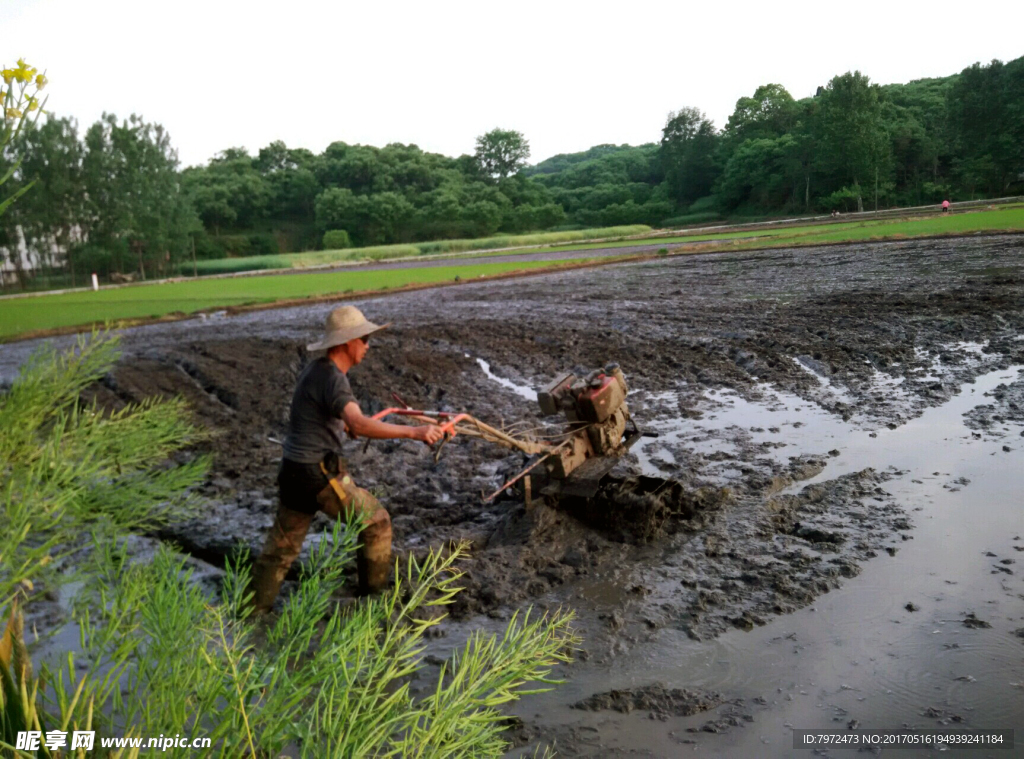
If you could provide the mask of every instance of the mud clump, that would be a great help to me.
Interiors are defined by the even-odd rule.
[[[680,481],[644,476],[630,476],[619,478],[607,478],[592,499],[564,499],[559,506],[585,523],[603,531],[615,540],[631,543],[646,543],[679,531],[696,531],[704,528],[729,501],[731,494],[728,488],[703,487],[695,490],[688,489]]]
[[[962,622],[963,626],[972,629],[989,629],[993,626],[988,622],[979,618],[972,612],[966,615]]]
[[[689,716],[715,709],[725,701],[719,693],[675,688],[669,689],[662,684],[656,683],[632,689],[614,690],[596,694],[572,704],[572,708],[591,711],[613,710],[622,713],[630,713],[634,711],[648,711],[655,717],[664,716]]]
[[[542,504],[528,510],[521,502],[504,505],[506,511],[463,569],[465,575],[459,580],[464,588],[455,598],[451,608],[452,617],[462,618],[482,613],[500,617],[503,609],[513,608],[525,600],[542,596],[591,573],[610,562],[620,561],[626,554],[628,546],[611,540],[565,511]]]

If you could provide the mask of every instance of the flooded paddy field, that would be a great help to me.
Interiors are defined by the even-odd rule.
[[[414,406],[467,411],[489,423],[542,422],[531,394],[561,371],[619,361],[631,385],[630,410],[643,428],[660,433],[639,443],[588,511],[526,510],[518,498],[480,502],[523,464],[521,457],[462,438],[447,445],[440,461],[413,442],[349,443],[347,458],[358,482],[377,491],[392,514],[397,549],[416,552],[464,538],[474,542],[463,591],[430,647],[429,660],[438,663],[475,628],[495,629],[522,606],[576,608],[585,649],[562,673],[566,685],[515,705],[517,753],[550,743],[564,756],[790,756],[793,728],[1024,728],[1024,238],[990,237],[689,256],[377,298],[359,303],[370,319],[395,325],[373,339],[368,359],[351,373],[353,388],[368,414],[390,405],[393,391]],[[257,550],[276,508],[275,477],[292,385],[331,304],[136,328],[125,332],[123,362],[90,395],[111,408],[156,393],[184,395],[213,432],[214,470],[203,489],[211,504],[203,517],[161,534],[215,569],[239,541]],[[0,378],[9,379],[35,346],[23,342],[0,348]]]

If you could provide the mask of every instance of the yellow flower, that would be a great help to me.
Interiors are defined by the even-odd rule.
[[[14,76],[19,82],[28,83],[32,81],[33,77],[37,74],[37,69],[28,65],[23,58],[18,60],[18,65],[14,72]]]
[[[47,76],[40,74],[36,78],[36,88],[40,89],[44,88],[48,82]]]
[[[6,117],[9,119],[19,119],[22,115],[22,110],[15,108],[6,108]]]
[[[9,85],[14,77],[14,70],[10,69],[4,69],[0,74],[3,78],[5,83]]]

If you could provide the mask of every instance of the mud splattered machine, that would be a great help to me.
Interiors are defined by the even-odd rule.
[[[628,389],[625,377],[618,364],[613,363],[580,376],[571,372],[562,374],[537,394],[539,406],[544,417],[562,416],[560,427],[545,428],[542,433],[497,429],[467,414],[416,410],[405,406],[385,409],[373,417],[378,420],[391,415],[405,416],[418,421],[440,425],[447,434],[444,442],[457,435],[478,438],[525,454],[530,457],[525,468],[484,499],[490,500],[514,485],[521,484],[528,503],[536,496],[557,499],[564,496],[591,497],[598,491],[601,481],[642,435],[655,436],[640,431],[630,414],[626,400]]]

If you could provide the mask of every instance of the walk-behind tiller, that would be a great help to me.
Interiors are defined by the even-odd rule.
[[[545,416],[564,415],[565,425],[551,434],[539,435],[529,433],[511,434],[488,425],[467,414],[417,410],[404,406],[385,409],[372,417],[379,420],[391,415],[405,416],[418,421],[440,425],[447,435],[437,450],[457,434],[480,439],[522,452],[531,458],[524,469],[484,499],[490,501],[512,486],[520,482],[529,508],[535,495],[556,499],[566,496],[589,498],[597,493],[601,481],[642,435],[655,436],[640,431],[630,415],[625,401],[628,390],[625,378],[618,364],[612,363],[581,378],[572,373],[564,373],[538,394],[539,407]]]

